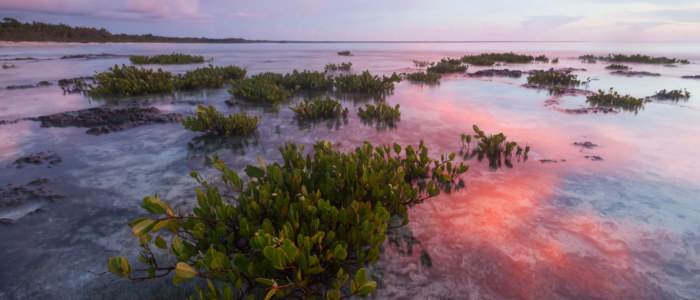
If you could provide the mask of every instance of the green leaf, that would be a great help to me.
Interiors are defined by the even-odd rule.
[[[152,229],[154,225],[154,221],[150,219],[147,219],[140,222],[133,227],[132,231],[135,236],[139,236],[139,237],[147,233]]]
[[[371,282],[366,282],[366,283],[360,286],[358,293],[359,296],[364,297],[371,293],[375,290],[376,286],[376,282],[374,281],[369,281]]]
[[[339,244],[334,248],[334,252],[333,255],[339,259],[341,260],[345,260],[347,256],[347,252],[346,251],[342,246],[343,245]]]
[[[266,278],[256,278],[255,281],[262,284],[271,286],[275,284],[275,280]]]
[[[194,277],[197,273],[192,267],[187,264],[183,262],[179,262],[176,266],[175,271],[175,276],[184,279],[190,279]]]
[[[268,292],[265,297],[264,300],[268,300],[273,297],[276,292],[277,291],[273,289],[269,291]]]
[[[158,248],[165,249],[167,248],[167,244],[165,240],[162,237],[158,236],[157,236],[155,240],[155,244]]]
[[[355,276],[355,281],[358,286],[362,286],[367,280],[366,279],[366,269],[364,268],[362,268],[358,270]]]
[[[245,173],[251,178],[261,178],[265,175],[265,171],[263,169],[250,165],[248,165],[244,170]]]
[[[340,291],[338,290],[331,290],[327,295],[327,299],[330,300],[339,300],[340,298]]]

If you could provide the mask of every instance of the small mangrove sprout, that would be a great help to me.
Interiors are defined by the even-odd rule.
[[[339,101],[333,100],[328,95],[325,99],[317,98],[310,100],[305,100],[296,106],[289,108],[296,113],[296,117],[300,120],[307,120],[335,118],[335,119],[346,118],[348,113],[348,108],[344,108]]]
[[[606,65],[605,69],[614,70],[629,70],[630,68],[630,67],[625,65],[619,64],[611,64],[607,66]]]
[[[358,114],[360,118],[366,121],[375,121],[379,122],[383,121],[391,123],[400,119],[400,114],[399,109],[400,105],[398,104],[392,108],[391,106],[383,102],[379,102],[376,106],[371,104],[365,104],[366,110],[361,107],[358,108]]]
[[[441,75],[437,73],[418,71],[420,72],[409,73],[404,75],[405,79],[412,81],[418,82],[431,83],[437,83],[441,77]]]
[[[344,50],[346,51],[341,51],[337,52],[338,55],[343,56],[350,56],[352,55],[350,51],[348,50]]]
[[[326,65],[324,69],[326,72],[331,71],[335,71],[339,70],[344,71],[348,71],[351,69],[352,65],[352,63],[350,62],[344,62],[338,65],[330,63]]]
[[[545,55],[541,55],[536,57],[535,56],[534,60],[537,61],[546,63],[549,62],[549,57],[548,59]]]
[[[433,66],[427,68],[427,72],[438,73],[442,74],[449,73],[462,73],[467,71],[468,66],[462,64],[462,61],[458,59],[443,58]]]
[[[152,56],[146,56],[134,55],[129,57],[130,61],[134,64],[182,64],[201,63],[205,62],[204,56],[195,56],[186,54],[178,53],[173,53],[171,54],[163,54]]]
[[[607,92],[602,90],[598,90],[598,93],[590,96],[586,96],[586,102],[595,107],[606,107],[625,110],[626,111],[632,111],[636,112],[643,107],[645,100],[641,98],[636,98],[629,95],[621,95],[611,87]]]
[[[4,69],[17,68],[19,67],[13,64],[9,65],[7,64],[3,64],[2,67]]]
[[[558,64],[559,62],[559,58],[558,57],[554,59],[551,61],[553,64]]]
[[[192,131],[201,132],[212,135],[248,135],[256,129],[262,116],[254,116],[244,113],[225,116],[212,106],[204,107],[199,104],[196,110],[196,118],[188,116],[181,121],[185,128]]]
[[[683,99],[686,100],[690,98],[691,97],[691,93],[685,89],[680,89],[668,90],[664,89],[655,93],[652,97],[653,98],[660,100],[675,100],[675,101]]]
[[[413,59],[414,66],[417,67],[427,67],[434,66],[435,64],[435,62],[424,61],[414,60]]]
[[[530,152],[530,146],[526,146],[523,152],[523,148],[519,146],[517,142],[511,141],[507,141],[507,137],[502,132],[495,135],[486,135],[483,130],[482,132],[477,125],[473,125],[473,129],[475,133],[474,137],[478,147],[474,150],[479,154],[484,155],[490,158],[500,158],[502,154],[506,158],[511,158],[515,150],[515,155],[519,156],[523,154],[526,155]],[[471,135],[462,134],[463,141],[471,142]]]

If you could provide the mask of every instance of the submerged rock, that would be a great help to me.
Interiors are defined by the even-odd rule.
[[[618,112],[617,111],[611,108],[601,107],[582,107],[584,108],[570,109],[561,109],[560,111],[570,114],[583,114],[594,113],[615,114]]]
[[[107,58],[121,57],[125,57],[129,55],[121,55],[105,53],[101,53],[99,54],[86,54],[66,55],[59,58],[62,59],[80,59],[78,58],[86,59]]]
[[[29,164],[33,164],[37,165],[42,164],[45,162],[48,163],[48,168],[51,168],[52,166],[62,162],[63,160],[59,155],[51,151],[43,151],[37,153],[31,154],[27,156],[21,157],[8,166],[9,167],[19,168],[23,168]]]
[[[603,159],[602,157],[598,156],[584,156],[584,157],[593,161],[602,161]]]
[[[496,76],[501,77],[507,77],[518,78],[522,76],[523,72],[519,70],[499,69],[489,69],[485,70],[481,70],[476,72],[466,74],[470,77],[492,77]]]
[[[661,74],[657,73],[653,73],[645,71],[635,71],[619,70],[617,71],[612,72],[609,74],[616,75],[623,75],[629,77],[638,76],[636,77],[649,76],[661,76]]]
[[[586,141],[584,142],[574,142],[573,145],[582,147],[583,148],[592,149],[598,146],[598,145],[591,143],[593,142]]]
[[[37,86],[31,85],[10,85],[12,86],[8,86],[5,88],[9,90],[22,89],[34,88]]]
[[[28,200],[39,200],[52,201],[63,198],[65,196],[54,194],[44,186],[51,181],[45,178],[39,178],[23,186],[16,186],[12,184],[8,184],[7,186],[0,186],[0,208],[4,207],[17,206],[21,205]]]
[[[180,120],[181,115],[176,113],[170,113],[166,114],[162,113],[155,107],[145,108],[135,108],[115,109],[103,107],[99,107],[32,118],[28,119],[41,122],[41,127],[89,127],[86,133],[95,135],[104,134],[115,131],[119,131],[138,126],[157,123],[174,123]]]
[[[41,81],[35,85],[11,85],[6,87],[6,89],[11,90],[20,89],[24,89],[40,87],[51,86],[52,84],[51,82],[45,81]]]

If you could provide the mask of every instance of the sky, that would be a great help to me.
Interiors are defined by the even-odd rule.
[[[700,41],[700,0],[577,0],[491,1],[453,0],[435,1],[413,0],[147,0],[0,0],[0,17],[12,17],[24,22],[36,21],[101,28],[105,28],[113,33],[143,34],[148,33],[167,36],[224,38],[235,37],[250,39],[324,41],[655,41]]]

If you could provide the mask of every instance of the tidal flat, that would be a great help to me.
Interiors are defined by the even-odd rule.
[[[282,161],[278,148],[289,141],[310,149],[316,141],[326,140],[342,151],[350,151],[368,141],[375,145],[417,145],[423,139],[433,155],[462,151],[455,161],[470,165],[460,188],[444,192],[409,210],[410,222],[402,231],[385,242],[377,264],[369,268],[370,278],[378,282],[373,298],[526,299],[699,299],[700,289],[700,160],[697,156],[700,138],[700,81],[682,78],[700,74],[700,44],[510,43],[297,44],[0,44],[1,60],[17,67],[0,69],[0,275],[0,299],[50,298],[55,299],[121,298],[127,289],[131,299],[183,298],[194,293],[191,284],[174,287],[170,277],[141,282],[129,281],[107,273],[107,259],[120,254],[136,261],[139,243],[126,224],[147,214],[138,207],[144,197],[159,193],[161,199],[184,209],[195,207],[197,182],[188,174],[195,170],[209,181],[220,177],[207,158],[218,155],[231,169],[240,171],[260,158],[267,162]],[[380,95],[327,91],[299,91],[277,104],[250,101],[226,92],[231,86],[135,96],[91,96],[78,92],[66,94],[59,84],[60,79],[89,78],[116,65],[130,65],[129,56],[181,53],[213,59],[211,65],[245,67],[249,76],[266,72],[289,73],[296,69],[323,72],[327,64],[351,63],[352,68],[342,74],[361,74],[365,69],[378,76],[426,71],[431,62],[487,53],[511,53],[560,59],[557,64],[540,61],[482,66],[470,65],[467,71],[441,74],[437,83],[426,84],[409,80],[394,83],[393,91]],[[213,106],[224,114],[246,113],[261,117],[255,132],[245,136],[209,136],[187,130],[172,118],[194,114],[198,105]],[[519,145],[532,147],[526,158],[516,157],[501,166],[468,154],[459,135],[472,132],[473,123],[491,135],[502,132]],[[651,101],[632,111],[613,107],[591,107],[586,100],[593,92],[611,89],[641,100],[661,90],[686,89],[692,96],[682,101]],[[644,55],[685,59],[689,62],[670,65],[623,62],[633,70],[660,76],[622,76],[611,74],[607,63],[584,63],[580,55],[638,54],[641,48]],[[82,112],[128,112],[147,112],[151,120],[89,126],[46,126],[42,116],[77,116]],[[291,109],[308,99],[331,97],[350,110],[343,121],[302,122]],[[587,82],[575,87],[526,87],[528,74],[551,69],[576,75]],[[400,105],[400,118],[390,125],[362,121],[357,109],[376,104]],[[201,65],[145,65],[180,75]],[[92,113],[90,119],[106,119]],[[7,88],[33,85],[22,89]]]

